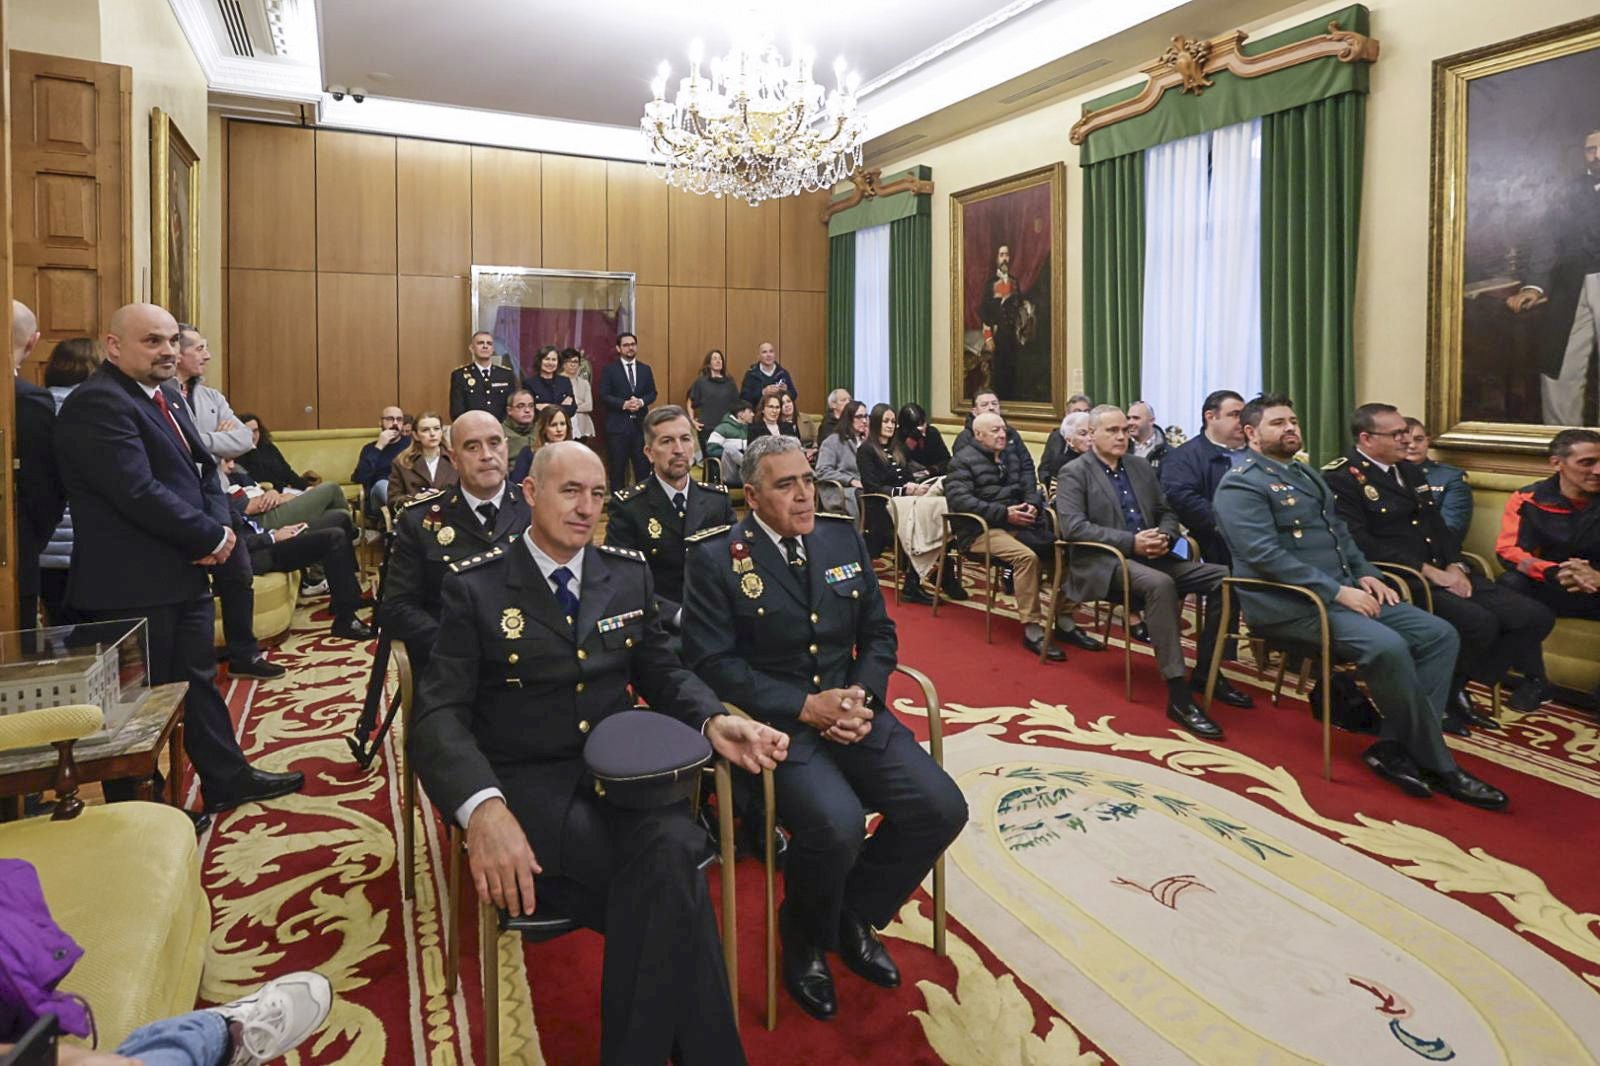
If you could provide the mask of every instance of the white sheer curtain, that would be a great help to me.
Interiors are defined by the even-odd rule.
[[[890,228],[887,224],[856,231],[854,355],[854,378],[851,391],[853,397],[870,405],[890,401],[889,311]]]
[[[1258,119],[1150,148],[1145,153],[1146,233],[1141,398],[1152,405],[1161,426],[1181,425],[1189,436],[1199,431],[1199,411],[1205,395],[1218,388],[1231,388],[1248,397],[1260,390],[1261,372],[1259,308],[1260,123]]]

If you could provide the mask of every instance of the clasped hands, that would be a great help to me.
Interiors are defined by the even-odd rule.
[[[1146,558],[1159,558],[1166,555],[1171,549],[1172,543],[1171,538],[1159,529],[1152,528],[1138,531],[1135,535],[1134,542],[1135,553]]]
[[[225,538],[221,546],[214,552],[195,560],[195,565],[202,566],[222,565],[231,554],[237,544],[237,536],[231,528],[225,532]]]
[[[867,694],[859,685],[846,688],[830,689],[808,695],[799,716],[801,722],[817,730],[825,739],[842,744],[853,744],[866,737],[871,730],[874,713],[867,703]]]
[[[1421,573],[1432,584],[1462,598],[1470,598],[1473,590],[1470,578],[1456,566],[1437,568],[1429,564],[1424,564],[1421,568]]]
[[[1561,587],[1572,592],[1587,594],[1600,594],[1600,571],[1583,558],[1573,557],[1559,564],[1556,574],[1556,578]]]
[[[1358,587],[1342,586],[1335,598],[1335,603],[1370,618],[1377,618],[1383,606],[1398,604],[1399,595],[1394,588],[1378,577],[1364,576],[1358,579]]]

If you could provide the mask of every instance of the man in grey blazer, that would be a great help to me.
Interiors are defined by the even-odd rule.
[[[1093,446],[1081,461],[1062,467],[1055,496],[1061,538],[1070,541],[1095,541],[1113,546],[1127,556],[1131,593],[1143,601],[1146,621],[1161,672],[1168,685],[1167,717],[1199,737],[1221,740],[1224,732],[1192,701],[1191,692],[1201,690],[1220,623],[1220,598],[1214,594],[1229,571],[1222,566],[1183,559],[1172,551],[1179,538],[1179,520],[1167,501],[1153,467],[1145,460],[1129,454],[1128,422],[1124,411],[1112,405],[1099,405],[1090,412]],[[1115,558],[1106,551],[1074,550],[1063,587],[1066,598],[1084,603],[1120,592],[1121,575]],[[1188,681],[1181,643],[1181,607],[1184,597],[1195,592],[1205,594],[1206,608],[1194,675]],[[1215,696],[1232,706],[1251,706],[1250,698],[1221,680]]]

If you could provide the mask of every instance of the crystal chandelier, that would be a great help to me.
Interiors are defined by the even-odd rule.
[[[640,124],[649,146],[651,169],[658,169],[669,185],[694,193],[742,198],[751,204],[829,187],[849,176],[861,163],[864,128],[855,97],[860,75],[848,71],[842,57],[834,64],[835,86],[830,92],[812,80],[813,54],[799,50],[792,61],[784,61],[764,29],[742,35],[727,55],[712,58],[704,74],[699,41],[690,46],[690,73],[679,81],[674,100],[665,99],[670,67],[663,62],[652,85],[654,100],[647,104]]]

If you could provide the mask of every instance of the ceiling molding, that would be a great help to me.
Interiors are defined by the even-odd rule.
[[[320,66],[317,56],[301,57],[259,54],[252,58],[236,57],[230,47],[224,49],[225,31],[214,0],[168,0],[190,46],[206,77],[212,94],[238,95],[304,102],[314,101],[321,95]]]
[[[1007,5],[900,64],[863,85],[858,93],[858,98],[862,98],[897,81],[988,32],[1049,0],[1013,0]]]
[[[629,161],[644,162],[648,156],[645,139],[638,127],[622,127],[371,97],[358,104],[349,95],[339,102],[323,93],[317,107],[317,124],[323,127]]]

